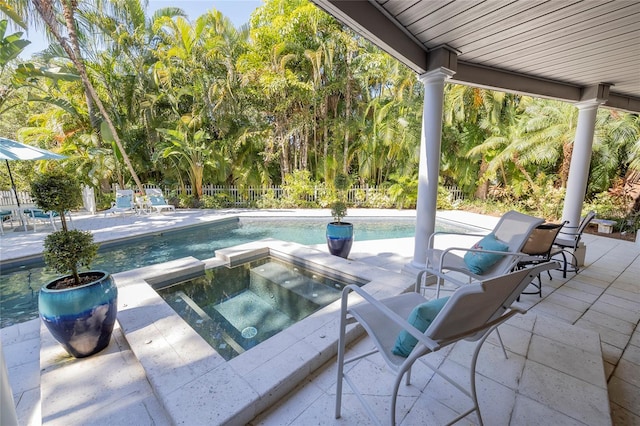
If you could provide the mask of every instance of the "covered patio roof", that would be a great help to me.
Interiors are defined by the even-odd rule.
[[[601,106],[640,114],[640,2],[635,0],[610,1],[606,0],[580,1],[506,0],[311,0],[315,4],[419,74],[442,66],[456,72],[449,81],[472,86],[573,102],[595,98],[607,101]]]

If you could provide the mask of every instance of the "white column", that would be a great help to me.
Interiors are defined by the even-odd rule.
[[[444,84],[446,79],[450,78],[454,73],[446,68],[437,68],[418,77],[425,87],[424,96],[421,139],[420,149],[416,228],[415,235],[414,256],[409,268],[421,269],[426,266],[426,254],[428,246],[429,236],[434,232],[435,228],[437,193],[440,161],[443,112]]]
[[[12,426],[18,426],[17,415],[11,387],[8,376],[8,371],[6,364],[1,342],[0,343],[0,422],[1,425]]]
[[[593,100],[576,104],[579,110],[577,126],[571,160],[566,192],[563,209],[563,221],[569,221],[568,226],[577,227],[580,220],[581,212],[587,187],[595,126],[598,107],[601,102],[597,100]]]

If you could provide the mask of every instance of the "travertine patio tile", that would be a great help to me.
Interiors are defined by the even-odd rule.
[[[605,293],[608,294],[624,299],[634,302],[638,302],[640,295],[640,294],[635,292],[624,290],[617,288],[611,287],[607,289]]]
[[[614,375],[609,382],[609,395],[611,402],[615,403],[627,410],[636,415],[640,415],[640,388],[630,383],[619,378]]]
[[[523,356],[527,353],[530,343],[531,333],[523,330],[508,323],[500,326],[498,329],[503,342],[507,350]],[[490,344],[495,346],[499,346],[498,334],[495,331],[488,336],[485,345]]]
[[[611,329],[630,337],[635,327],[635,324],[623,319],[619,319],[610,315],[605,314],[597,310],[589,309],[580,320],[586,320],[591,322],[600,324],[600,325]]]
[[[39,363],[40,355],[40,340],[39,337],[20,341],[12,344],[7,345],[3,340],[2,344],[2,348],[4,355],[7,368],[10,369],[18,367],[24,364],[30,364],[35,362]]]
[[[602,350],[602,354],[603,360],[612,364],[617,365],[623,353],[624,349],[614,346],[604,342],[601,343]]]
[[[370,419],[358,400],[355,395],[350,395],[344,394],[342,400],[341,419],[335,419],[335,396],[323,395],[312,405],[295,419],[289,426],[330,425],[371,425],[375,424]],[[366,395],[365,398],[372,407],[377,418],[386,423],[389,416],[389,410],[390,398],[387,396],[378,396]],[[397,402],[396,418],[401,419],[405,417],[410,408],[414,404],[417,397],[413,397],[399,396]],[[264,424],[269,425],[274,424],[269,422]]]
[[[627,291],[627,292],[639,294],[640,296],[640,287],[637,281],[637,276],[640,275],[640,272],[619,277],[612,285],[613,288]]]
[[[125,421],[121,407],[126,405],[131,418],[140,418],[140,424],[152,424],[152,418],[147,407],[154,403],[155,397],[145,377],[144,371],[128,348],[119,346],[125,344],[118,327],[116,327],[110,345],[96,356],[79,359],[70,358],[60,346],[43,330],[43,345],[52,346],[52,351],[48,353],[56,358],[40,360],[43,366],[41,378],[42,416],[43,424],[58,425],[81,424],[89,419],[96,424],[121,424]],[[100,375],[93,374],[94,371],[106,372]]]
[[[589,268],[581,269],[580,274],[581,278],[588,277],[609,283],[619,276],[621,271],[620,267],[617,268],[610,266],[617,261],[615,258],[603,258],[593,263]],[[629,264],[626,261],[624,267]]]
[[[7,350],[8,346],[11,345],[28,340],[36,339],[40,339],[40,332],[41,320],[37,318],[35,319],[0,329],[0,336],[3,346],[3,350]],[[7,356],[6,362],[10,363],[11,361]]]
[[[633,386],[638,387],[638,391],[640,391],[640,364],[632,362],[622,357],[616,367],[613,374],[617,377]]]
[[[582,316],[583,312],[574,310],[554,303],[549,302],[545,300],[538,304],[531,309],[529,312],[538,315],[544,315],[554,317],[566,323],[572,324],[576,321]]]
[[[250,401],[258,399],[258,394],[249,384],[226,365],[223,365],[201,376],[182,387],[161,398],[163,404],[175,423],[180,423],[186,425],[224,424],[231,422],[238,424],[243,424],[248,422],[257,414],[255,404]]]
[[[591,304],[598,299],[599,295],[588,293],[565,286],[563,286],[556,291],[555,294],[564,296],[579,300],[585,303]]]
[[[605,384],[604,374],[601,357],[595,353],[586,351],[582,349],[540,336],[534,335],[529,353],[528,360],[534,361],[538,363],[555,369],[596,386],[601,386]]]
[[[292,390],[292,394],[295,394],[295,398],[283,398],[266,413],[258,416],[249,423],[250,426],[277,424],[282,425],[290,424],[314,403],[325,394],[316,384],[311,381],[305,381]]]
[[[617,404],[612,402],[611,405],[613,425],[634,426],[640,425],[640,415],[635,414],[625,409]]]
[[[633,324],[637,324],[640,319],[640,303],[636,309],[630,309],[626,306],[620,306],[606,302],[605,300],[611,301],[612,297],[605,298],[604,296],[593,304],[590,310],[604,314],[611,317],[626,321]]]
[[[587,274],[587,269],[581,271],[581,272],[572,279],[574,280],[583,283],[598,287],[605,289],[610,286],[610,281],[608,281],[598,277],[594,277]]]
[[[572,297],[568,297],[558,292],[551,295],[545,299],[542,303],[553,303],[576,311],[585,312],[590,307],[591,303],[580,300]]]
[[[600,338],[602,342],[608,343],[619,348],[625,348],[629,340],[630,336],[607,327],[601,324],[595,323],[591,321],[585,319],[581,319],[576,322],[576,325],[585,329],[595,331],[600,334]]]
[[[633,344],[629,344],[625,349],[624,356],[623,354],[622,358],[631,362],[639,366],[640,366],[640,346],[637,346]]]
[[[429,393],[425,393],[416,400],[409,413],[402,419],[401,426],[410,426],[431,424],[440,425],[445,424],[457,416],[457,413],[428,394]],[[477,418],[476,413],[472,413],[457,424],[470,425],[477,422]],[[483,420],[488,424],[488,420],[483,414]]]
[[[558,426],[583,426],[584,423],[570,417],[565,414],[561,413],[522,395],[517,395],[513,415],[509,424],[511,426],[525,426],[543,424]]]
[[[515,327],[521,329],[526,332],[530,332],[532,331],[536,321],[536,317],[535,314],[530,314],[528,313],[524,315],[516,315],[506,321],[505,325],[510,325]]]
[[[14,395],[14,399],[20,394],[31,389],[35,389],[39,388],[40,382],[39,376],[31,373],[34,371],[39,371],[40,367],[40,360],[38,359],[7,368],[8,375],[10,382],[11,389]]]
[[[636,329],[631,337],[630,342],[630,344],[632,344],[636,346],[640,346],[640,328],[636,328]]]
[[[574,289],[578,291],[593,295],[599,296],[604,293],[605,289],[601,286],[598,286],[584,282],[580,281],[579,274],[577,277],[567,282],[564,287]]]
[[[370,361],[376,357],[372,357],[363,360],[350,370],[349,374],[356,387],[364,391],[369,395],[381,396],[386,395],[390,395],[393,387],[394,375],[384,366]],[[417,397],[434,374],[424,365],[416,364],[416,372],[412,368],[411,385],[406,387],[403,383],[399,388],[397,395]],[[344,393],[352,393],[350,386],[343,386]]]
[[[610,424],[610,418],[608,406],[608,397],[606,388],[597,387],[586,382],[568,375],[556,370],[531,361],[526,361],[519,393],[540,403],[586,424],[597,426]]]
[[[513,353],[508,353],[509,358],[505,359],[504,354],[499,346],[487,343],[485,343],[480,352],[476,369],[477,373],[492,379],[511,389],[516,389],[524,366],[525,359],[523,356]],[[454,348],[447,360],[455,362],[465,367],[469,366],[476,346],[476,342],[472,342],[460,341]]]
[[[14,401],[16,405],[16,412],[19,425],[36,426],[40,426],[42,423],[42,418],[40,402],[40,388],[37,387],[21,394],[19,399],[14,397]]]
[[[515,390],[511,389],[484,375],[476,375],[476,383],[480,408],[486,424],[507,424],[511,413],[516,394]],[[452,385],[441,377],[436,375],[423,392],[458,413],[465,411],[471,407],[471,401]],[[442,370],[464,388],[469,389],[469,369],[454,362],[447,360],[443,365]],[[476,422],[475,416],[470,416],[469,420]],[[505,404],[496,404],[495,401],[500,401]]]

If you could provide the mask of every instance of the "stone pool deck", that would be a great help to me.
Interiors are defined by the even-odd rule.
[[[110,346],[98,356],[80,360],[69,359],[36,320],[2,329],[1,336],[20,424],[161,424],[370,424],[353,395],[345,395],[341,420],[333,419],[335,392],[335,357],[326,353],[338,329],[330,317],[287,334],[280,340],[268,342],[250,359],[217,364],[213,356],[183,329],[172,328],[176,333],[162,333],[162,325],[171,321],[171,314],[133,290],[138,282],[123,274],[119,322]],[[554,270],[553,281],[544,276],[543,299],[533,295],[523,296],[520,303],[530,309],[528,315],[517,317],[501,329],[510,357],[506,361],[492,339],[482,351],[479,363],[481,406],[486,424],[640,424],[640,335],[636,327],[640,318],[639,247],[632,243],[587,235],[586,267],[578,274],[569,274],[566,280]],[[415,369],[413,385],[400,391],[399,416],[403,425],[439,423],[461,408],[457,396],[420,366]],[[343,268],[354,267],[397,284],[376,286],[377,295],[398,291],[412,280],[399,272],[411,259],[413,240],[404,239],[357,242]],[[369,396],[383,414],[391,384],[381,362],[361,361],[354,366],[372,391]],[[134,222],[117,226],[122,235],[131,235],[134,229],[160,228],[160,221],[176,224],[203,220],[203,213],[196,217],[161,215],[130,219]],[[469,346],[459,343],[440,356],[452,373],[466,375]],[[459,221],[491,228],[496,219],[447,211]],[[318,259],[326,259],[325,247],[303,248]],[[366,337],[353,342],[353,351],[364,350],[371,345]],[[201,348],[203,352],[175,350],[189,343]],[[247,393],[257,396],[243,407],[240,401]],[[212,217],[222,217],[229,212],[209,212]],[[2,259],[7,246],[2,238]],[[306,339],[308,344],[290,349]],[[343,262],[329,257],[331,264]],[[474,423],[475,416],[464,421]],[[69,383],[73,377],[79,384]]]

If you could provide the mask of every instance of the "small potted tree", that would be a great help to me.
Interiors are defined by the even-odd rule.
[[[342,219],[347,213],[346,198],[346,192],[350,185],[348,177],[343,174],[337,174],[334,179],[335,198],[331,205],[331,211],[334,221],[327,225],[326,234],[326,238],[329,251],[332,255],[336,255],[347,259],[352,246],[354,233],[352,224],[347,222],[343,222]]]
[[[48,235],[44,241],[44,259],[46,264],[57,272],[65,275],[49,282],[42,287],[39,293],[39,310],[40,316],[53,336],[65,349],[71,355],[77,358],[89,356],[102,350],[109,344],[117,312],[117,288],[110,274],[104,271],[94,271],[79,272],[80,267],[88,267],[97,254],[98,245],[93,242],[93,236],[90,232],[68,229],[65,213],[69,210],[83,205],[80,184],[71,175],[57,169],[38,176],[31,182],[31,194],[37,206],[46,211],[56,212],[60,218],[62,229]]]

